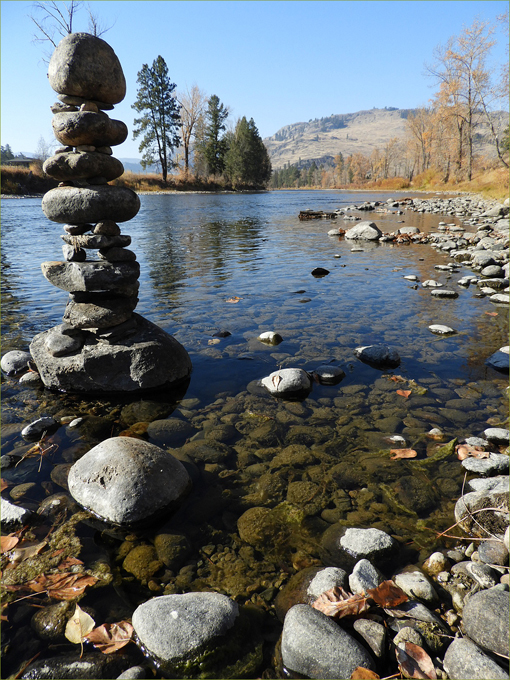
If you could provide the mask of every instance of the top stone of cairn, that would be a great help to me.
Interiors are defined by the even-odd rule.
[[[112,105],[116,104],[123,100],[126,93],[126,82],[120,63],[113,49],[102,39],[86,33],[73,33],[66,36],[57,46],[50,60],[48,75],[50,84],[54,91],[62,95],[75,96]]]

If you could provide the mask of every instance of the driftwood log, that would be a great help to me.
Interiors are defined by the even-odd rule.
[[[300,220],[322,219],[336,219],[338,215],[336,212],[315,211],[309,210],[301,211],[300,210],[299,217]]]

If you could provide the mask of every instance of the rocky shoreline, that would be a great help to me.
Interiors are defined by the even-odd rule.
[[[290,482],[286,501],[278,502],[279,489],[268,485],[264,502],[254,502],[238,517],[231,517],[231,531],[238,536],[236,550],[213,545],[204,547],[202,560],[186,561],[192,551],[187,538],[175,532],[157,533],[153,545],[136,546],[126,537],[121,547],[124,569],[149,585],[160,568],[170,572],[165,587],[131,613],[137,645],[165,677],[217,677],[214,670],[221,667],[227,677],[265,677],[349,678],[358,666],[372,670],[379,678],[399,670],[407,677],[434,677],[451,680],[508,678],[509,600],[508,553],[508,455],[509,433],[504,427],[492,427],[443,445],[426,458],[408,463],[422,466],[424,474],[443,460],[455,460],[470,476],[456,505],[450,535],[463,529],[469,538],[456,541],[456,546],[428,555],[419,568],[408,556],[406,548],[383,528],[352,526],[333,520],[320,538],[321,565],[296,557],[292,573],[256,586],[273,619],[269,634],[256,607],[238,605],[234,597],[215,592],[187,592],[206,569],[219,569],[218,587],[243,560],[248,563],[284,537],[284,526],[310,521],[322,507],[302,512],[316,500],[318,483]],[[362,244],[368,234],[384,242],[425,243],[451,256],[450,272],[455,274],[457,262],[472,267],[473,275],[457,282],[460,287],[477,286],[477,293],[496,305],[508,305],[508,207],[471,196],[419,199],[359,205],[342,211],[344,217],[355,211],[402,210],[459,216],[466,227],[444,223],[433,234],[423,235],[410,226],[385,235],[371,222],[345,237]],[[139,424],[151,420],[145,431],[158,446],[167,449],[179,473],[169,472],[170,497],[154,494],[149,475],[142,491],[148,520],[171,501],[184,504],[190,483],[196,483],[198,463],[211,476],[229,472],[220,465],[230,454],[228,423],[196,419],[191,402],[183,405],[190,422],[143,411],[143,400],[132,415],[123,417],[133,437]],[[36,660],[22,671],[21,678],[146,678],[154,676],[142,654],[116,653],[107,664],[104,656],[87,651],[80,660],[78,654]],[[101,520],[127,526],[133,520],[127,503],[119,520],[119,498],[106,509],[103,500],[83,496],[83,487],[101,472],[80,462],[93,453],[100,461],[107,445],[139,450],[146,459],[150,450],[131,438],[107,439],[75,462],[67,493],[58,502],[77,512],[83,507]],[[73,609],[52,605],[43,608],[32,626],[41,639],[59,640]],[[2,498],[2,531],[6,533],[38,521],[29,508]],[[313,451],[299,444],[280,450],[270,438],[271,422],[266,427],[268,459],[274,473],[278,457],[301,458],[305,467],[313,465]],[[19,375],[27,387],[39,385],[37,373],[25,371],[30,357],[21,352],[4,355],[0,368],[8,375]],[[389,598],[359,611],[360,595],[381,587],[390,578],[408,598],[396,604]],[[70,416],[56,416],[53,420],[35,421],[20,434],[32,443],[54,429],[80,427]],[[501,373],[508,372],[508,346],[486,360]],[[335,608],[348,613],[332,616],[312,605],[325,596]],[[266,472],[260,462],[246,454],[245,464],[256,477]],[[276,645],[275,666],[270,670],[263,652],[269,642]],[[181,445],[202,426],[207,437]],[[16,455],[2,458],[4,470],[17,463]],[[440,428],[432,428],[430,438],[445,441]],[[12,583],[16,568],[3,572],[11,575],[3,583]],[[122,457],[113,466],[124,473]],[[432,292],[446,289],[421,283]],[[186,512],[201,512],[200,508],[187,507]]]

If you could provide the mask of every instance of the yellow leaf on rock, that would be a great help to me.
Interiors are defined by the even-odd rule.
[[[92,617],[82,610],[77,603],[74,614],[67,623],[65,630],[65,637],[74,644],[81,644],[84,637],[94,629],[95,623]]]

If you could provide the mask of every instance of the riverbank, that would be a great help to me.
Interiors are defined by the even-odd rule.
[[[251,268],[247,285],[236,279],[216,292],[204,244],[213,235],[215,264],[231,225],[240,233],[248,203],[227,220],[226,200],[221,203],[221,239],[217,239],[217,215],[203,215],[177,231],[190,203],[172,223],[173,240],[186,243],[186,258],[200,252],[200,265],[209,276],[187,318],[172,289],[163,290],[178,310],[178,327],[194,324],[184,344],[192,350],[197,373],[204,357],[218,367],[210,382],[220,382],[213,396],[204,398],[205,385],[196,383],[176,405],[151,398],[107,406],[107,399],[88,400],[50,394],[35,386],[30,371],[14,395],[17,377],[4,377],[5,417],[16,414],[4,427],[4,477],[12,483],[2,495],[18,509],[26,506],[34,512],[26,527],[51,541],[35,555],[24,552],[25,542],[3,555],[6,579],[59,575],[58,559],[78,576],[100,579],[78,597],[98,624],[130,617],[145,648],[159,649],[178,632],[202,629],[203,619],[220,621],[235,644],[243,640],[237,674],[211,677],[283,677],[280,650],[286,667],[309,677],[350,678],[353,662],[373,667],[381,677],[398,671],[420,648],[430,657],[436,678],[506,677],[499,645],[505,634],[508,572],[501,527],[493,524],[507,509],[480,512],[469,503],[473,493],[481,494],[490,508],[508,495],[507,414],[502,408],[504,373],[452,370],[445,352],[437,361],[433,351],[460,351],[479,332],[493,336],[509,305],[490,301],[496,288],[507,295],[508,221],[505,210],[490,203],[458,197],[413,200],[413,204],[344,206],[344,229],[369,218],[383,223],[391,211],[395,216],[381,246],[339,237],[338,219],[317,224],[313,263],[326,265],[331,273],[315,280],[298,258],[314,231],[304,232],[296,248],[296,221],[271,229],[276,217],[264,214],[263,229],[246,233],[239,252],[232,241],[226,246],[236,263],[256,241],[279,248],[278,274],[287,293],[271,290],[268,273],[275,273],[275,261],[263,274],[264,288],[256,288],[257,270]],[[110,530],[81,514],[65,486],[69,467],[99,442],[110,436],[148,440],[182,461],[193,480],[194,491],[173,519],[146,532]],[[39,608],[30,608],[25,600],[9,606],[2,631],[11,645],[3,660],[12,675],[37,653],[43,653],[23,675],[41,679],[48,667],[54,677],[65,677],[66,667],[79,659],[62,633],[78,599],[58,604],[41,591],[32,595]],[[338,386],[313,383],[313,392],[303,402],[270,398],[258,379],[230,387],[225,376],[250,364],[261,377],[271,367],[300,365],[311,374],[318,364],[330,369],[332,357],[347,373]],[[436,290],[475,291],[478,314],[471,314],[459,342],[420,333],[420,315],[427,323],[453,321],[455,300],[435,299],[425,283],[433,277]],[[434,552],[423,549],[436,534],[438,497],[448,497],[451,508],[437,533],[460,519],[466,503],[496,539],[479,541],[469,515],[464,540],[438,537]],[[384,340],[390,327],[403,361],[398,371],[381,372],[352,358],[355,345]],[[82,661],[91,665],[94,677],[116,677],[131,665],[147,666],[147,658],[130,642],[131,653],[113,655],[116,666],[108,672],[87,640]],[[374,590],[392,576],[409,599],[397,605],[386,600],[358,613],[362,590]],[[405,317],[377,316],[370,299],[382,306],[382,291],[394,285],[399,308],[423,301],[408,328]],[[20,435],[23,426],[43,415],[54,417],[56,430],[38,449]],[[349,614],[336,621],[309,605],[338,585],[358,599],[331,594]],[[421,214],[440,214],[419,258],[401,259],[424,234],[412,230]],[[264,346],[255,335],[270,323],[285,337],[278,347]],[[349,277],[365,292],[353,305],[356,325],[349,327]],[[154,223],[147,252],[154,252],[154,233],[166,235],[153,210],[140,232]],[[144,622],[160,621],[147,639],[143,620],[133,612],[146,603],[154,603]],[[328,303],[315,335],[308,335],[320,298]],[[177,263],[164,270],[170,250],[152,264],[166,281]],[[216,638],[211,649],[229,659],[234,647]],[[277,238],[288,230],[293,246],[288,257]],[[111,610],[105,606],[110,576],[117,592]],[[206,614],[200,607],[200,593],[216,594]],[[33,497],[50,468],[52,489],[44,479],[43,498]],[[472,268],[463,284],[454,277],[461,267]],[[76,555],[82,540],[81,564],[65,562],[66,557]],[[385,255],[390,256],[392,274],[380,272]],[[77,524],[60,525],[65,507]],[[479,342],[476,366],[489,358]],[[211,320],[203,312],[221,298]],[[344,328],[329,329],[340,315]],[[152,671],[142,668],[137,677],[152,677]],[[418,354],[428,370],[419,374]],[[302,279],[294,279],[290,269],[300,269]],[[231,271],[224,259],[220,277]],[[404,458],[408,449],[416,450],[415,458]],[[484,267],[499,267],[488,277]],[[188,648],[186,660],[200,650]],[[293,308],[305,310],[290,319]]]

